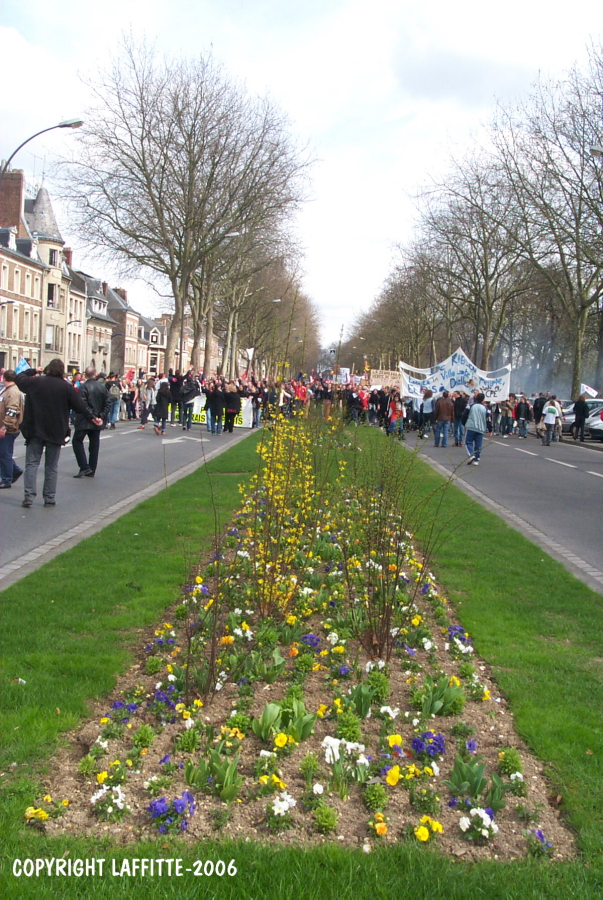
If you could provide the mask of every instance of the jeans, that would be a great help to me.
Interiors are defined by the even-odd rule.
[[[574,441],[578,439],[578,435],[580,435],[580,441],[584,443],[585,435],[585,418],[576,416],[574,423],[572,427],[573,437]]]
[[[447,444],[450,424],[448,420],[439,420],[435,422],[434,435],[435,446],[438,447],[440,443],[440,437],[442,441],[442,447],[447,447]]]
[[[11,485],[18,475],[22,473],[22,469],[17,465],[13,458],[14,443],[19,433],[10,433],[6,432],[4,439],[0,439],[0,482],[6,484]]]
[[[89,469],[94,473],[97,467],[100,445],[100,429],[81,429],[74,432],[72,443],[73,450],[80,469],[80,470]],[[89,443],[89,457],[87,461],[85,449],[84,448],[84,440],[87,435]]]
[[[512,417],[508,416],[501,416],[501,433],[503,436],[507,435],[512,434],[513,426],[513,421]]]
[[[26,464],[24,476],[24,499],[32,502],[36,495],[37,472],[43,452],[45,452],[45,470],[43,490],[44,501],[51,503],[55,503],[56,488],[58,473],[58,467],[61,445],[49,443],[37,438],[31,438],[26,445]]]
[[[518,431],[519,437],[528,438],[528,420],[524,418],[520,418],[517,420],[518,424]]]
[[[212,412],[212,434],[221,434],[223,426],[223,416],[222,412]]]
[[[433,412],[429,413],[423,413],[423,436],[427,436],[430,431],[431,427],[433,423]]]
[[[206,416],[206,423],[207,431],[210,432],[215,433],[214,428],[214,418],[213,411],[207,406],[205,410]]]
[[[455,417],[453,426],[454,430],[454,439],[457,444],[461,444],[464,439],[464,426],[462,422],[462,417]]]
[[[120,405],[121,401],[120,398],[111,399],[111,406],[108,415],[107,421],[109,425],[113,425],[116,423],[120,409]]]
[[[483,433],[467,429],[465,437],[465,443],[468,456],[474,456],[477,462],[480,458],[484,437]]]
[[[162,433],[165,433],[167,421],[167,418],[160,418],[154,415],[155,427],[160,427]]]
[[[182,413],[181,421],[183,428],[186,428],[186,430],[191,430],[192,424],[193,412],[193,408],[194,404],[192,402],[187,404],[182,404],[180,408]]]
[[[399,419],[389,421],[387,432],[389,434],[395,434],[397,433],[400,438],[404,440],[404,418],[397,418]]]
[[[262,409],[259,407],[253,410],[252,423],[252,427],[257,428],[255,427],[260,427],[261,415]]]
[[[551,442],[551,438],[554,442],[556,440],[555,431],[554,433],[555,426],[554,422],[553,424],[545,424],[546,431],[542,441],[545,446],[550,446]]]

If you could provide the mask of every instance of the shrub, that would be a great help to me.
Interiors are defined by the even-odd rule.
[[[365,805],[372,812],[382,811],[387,807],[388,801],[388,796],[387,791],[383,784],[379,783],[375,783],[367,786],[364,791],[363,798]]]
[[[145,673],[148,675],[154,675],[159,673],[163,667],[164,663],[159,657],[151,656],[146,659],[145,666]]]
[[[501,774],[508,776],[516,772],[523,773],[523,768],[521,758],[517,749],[512,747],[502,747],[499,754],[498,768]]]
[[[337,723],[337,736],[350,742],[358,742],[362,741],[361,720],[353,711],[345,711],[338,716]]]
[[[314,817],[317,831],[322,834],[326,834],[334,832],[337,828],[338,822],[338,815],[335,809],[326,805],[322,805],[314,810]]]
[[[390,688],[389,678],[381,670],[374,668],[368,674],[366,681],[368,686],[373,691],[373,702],[381,705],[385,704],[389,696]]]

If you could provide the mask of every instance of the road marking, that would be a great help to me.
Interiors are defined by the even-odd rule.
[[[181,440],[182,439],[185,439],[194,441],[199,442],[199,441],[204,442],[210,442],[210,439],[206,438],[199,438],[186,435],[188,436],[182,436]]]
[[[186,438],[183,437],[178,437],[174,439],[163,439],[162,441],[162,445],[164,445],[176,443],[180,442]]]
[[[529,451],[518,448],[513,448],[515,449],[519,452],[522,452],[532,456],[536,456],[540,455],[530,451]]]
[[[573,468],[577,468],[577,466],[551,458],[545,458],[546,460],[551,461],[557,464],[568,467]]]
[[[100,440],[107,439],[109,439],[113,437],[113,435],[101,435],[100,438]]]
[[[590,471],[587,471],[588,474],[594,475],[594,476],[603,478],[603,473],[594,472]]]

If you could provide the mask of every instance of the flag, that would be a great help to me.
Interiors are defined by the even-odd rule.
[[[586,384],[582,383],[580,389],[580,394],[587,394],[591,397],[597,397],[598,391],[591,387]]]
[[[21,357],[15,370],[16,374],[18,374],[31,368],[27,360],[23,357]]]

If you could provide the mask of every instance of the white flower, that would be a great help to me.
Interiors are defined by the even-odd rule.
[[[192,718],[188,718],[190,719],[185,720],[185,726],[186,730],[189,730],[194,727],[195,723],[195,722]]]
[[[235,608],[234,613],[237,616],[242,614],[242,610],[239,608]]]
[[[400,712],[399,708],[392,709],[390,706],[383,706],[380,710],[380,714],[387,714],[392,720],[397,718]]]
[[[383,669],[386,665],[385,661],[381,660],[379,660],[377,664],[379,669]]]
[[[434,762],[430,762],[429,764],[434,774],[434,776],[439,776],[440,772],[439,766]]]
[[[489,837],[489,833],[487,829],[481,829],[481,833],[483,837],[487,838]]]
[[[313,785],[313,793],[316,795],[322,795],[324,791],[323,785],[317,783]]]
[[[250,554],[246,551],[239,550],[238,552],[237,550],[237,555],[240,557],[248,559],[250,558]]]
[[[277,798],[272,802],[272,810],[274,815],[280,816],[284,816],[288,810],[288,806],[282,801]]]
[[[171,682],[175,682],[176,681],[176,677],[174,674],[170,673],[167,677],[167,680]]]
[[[242,629],[238,628],[234,628],[236,629],[233,629],[233,634],[240,637],[243,637],[243,633]]]
[[[497,824],[493,822],[492,821],[490,826],[493,833],[498,833],[498,829],[499,831]]]
[[[246,609],[248,610],[245,610],[246,615],[251,616],[254,614],[254,610]]]
[[[336,645],[338,642],[339,638],[337,633],[333,631],[332,631],[327,635],[326,639],[332,646]]]
[[[253,638],[253,631],[250,629],[248,629],[245,633],[246,640],[251,641]]]
[[[428,651],[433,647],[433,643],[427,639],[425,637],[422,642],[425,650]]]
[[[321,745],[325,752],[325,761],[330,765],[339,760],[341,740],[328,736],[324,738],[324,739]]]
[[[368,674],[375,666],[375,664],[371,661],[367,662],[367,663],[365,667],[365,670]]]
[[[261,750],[259,754],[260,757],[265,758],[270,758],[275,756],[276,754],[273,752],[265,750]]]
[[[356,761],[358,765],[368,766],[369,765],[369,761],[364,754],[361,753],[358,757]]]
[[[461,831],[465,832],[469,829],[471,825],[471,820],[467,817],[462,817],[459,822],[459,826],[461,830]]]
[[[108,741],[105,741],[101,740],[100,736],[96,739],[96,743],[103,749],[107,749],[108,745]]]
[[[524,779],[523,774],[519,772],[515,772],[510,775],[510,780],[513,781],[517,780],[518,781],[523,781]]]

